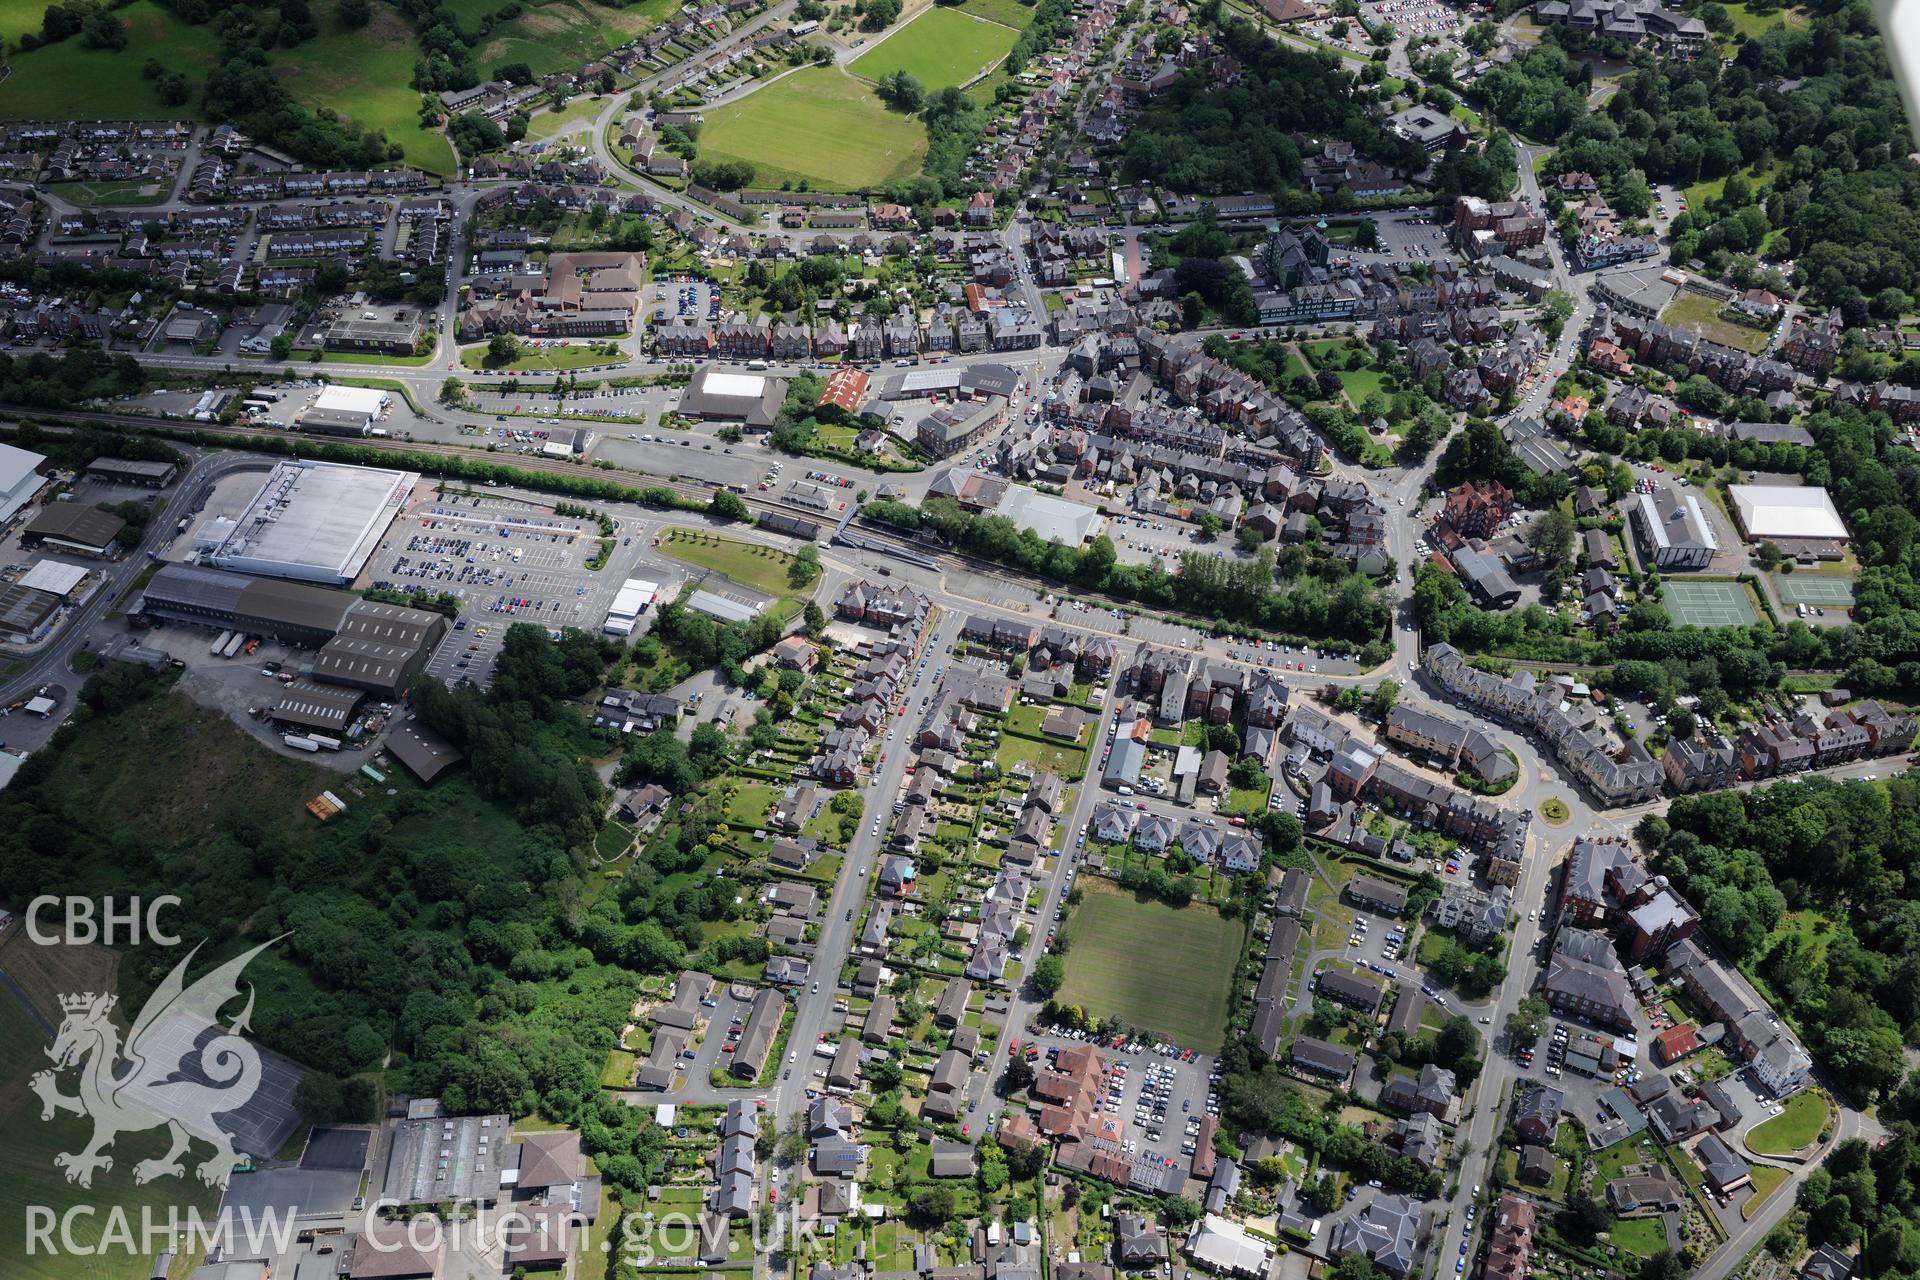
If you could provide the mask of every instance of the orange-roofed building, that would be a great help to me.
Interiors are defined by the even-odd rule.
[[[857,413],[860,404],[864,398],[870,381],[869,374],[856,368],[842,368],[834,373],[827,383],[821,394],[816,407],[822,407],[833,404],[849,414]]]
[[[1700,1044],[1695,1026],[1689,1023],[1674,1027],[1660,1033],[1653,1038],[1652,1051],[1655,1062],[1662,1067],[1685,1057],[1699,1048]]]

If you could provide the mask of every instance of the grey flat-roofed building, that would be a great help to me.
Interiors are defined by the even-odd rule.
[[[174,463],[164,461],[102,457],[90,462],[85,470],[89,476],[114,483],[135,485],[152,488],[161,488],[171,482],[178,469]]]
[[[372,418],[359,410],[315,407],[301,411],[295,424],[296,429],[312,434],[354,437],[364,437],[369,434]]]
[[[215,565],[232,570],[303,581],[342,584],[356,577],[411,494],[419,473],[295,460],[278,464],[210,558]]]
[[[510,1144],[511,1119],[503,1114],[482,1116],[406,1119],[397,1124],[390,1147],[382,1196],[400,1206],[466,1201],[488,1204],[499,1198],[501,1169],[517,1167],[517,1156]]]
[[[325,338],[327,348],[333,350],[371,351],[405,355],[413,355],[423,333],[422,321],[417,315],[407,319],[375,320],[347,318],[334,321],[328,328]]]

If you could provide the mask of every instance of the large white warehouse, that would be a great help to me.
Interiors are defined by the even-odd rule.
[[[280,462],[208,559],[223,569],[294,580],[339,585],[356,579],[396,515],[404,508],[419,477],[418,473],[299,460]]]
[[[0,444],[0,525],[3,525],[17,513],[45,483],[45,477],[38,470],[46,461],[45,456],[5,444]]]

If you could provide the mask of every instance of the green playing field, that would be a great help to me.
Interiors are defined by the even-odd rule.
[[[926,148],[925,128],[918,119],[888,110],[869,85],[832,67],[810,67],[783,77],[738,102],[708,110],[699,141],[703,157],[744,160],[755,166],[755,185],[778,185],[781,181],[805,179],[816,188],[838,190],[867,188],[917,172]]]
[[[1158,901],[1141,899],[1089,876],[1083,901],[1075,908],[1066,928],[1072,943],[1066,957],[1066,980],[1058,998],[1062,1004],[1077,1004],[1097,1016],[1115,1015],[1138,1028],[1164,1033],[1183,1046],[1213,1052],[1221,1046],[1233,985],[1233,970],[1244,940],[1244,925],[1199,904],[1177,909]]]
[[[910,73],[930,91],[969,82],[1005,57],[1020,34],[1015,29],[952,9],[933,7],[850,64],[852,74],[873,81],[900,69]]]

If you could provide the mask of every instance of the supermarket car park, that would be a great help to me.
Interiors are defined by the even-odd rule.
[[[441,680],[486,682],[509,624],[527,622],[555,630],[569,626],[596,631],[623,578],[611,565],[598,571],[585,567],[599,549],[599,528],[583,518],[554,516],[548,509],[507,497],[446,494],[425,498],[395,523],[366,572],[368,585],[431,597],[446,593],[461,600],[461,613],[426,668]],[[617,524],[614,563],[631,564],[638,553],[631,545],[634,530]]]

